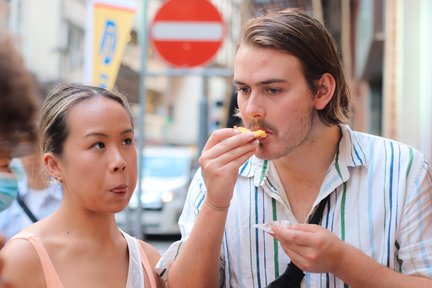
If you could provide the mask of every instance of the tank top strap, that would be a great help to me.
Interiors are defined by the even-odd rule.
[[[154,275],[153,270],[150,263],[148,258],[144,250],[144,249],[137,239],[135,239],[140,250],[141,258],[142,265],[149,279],[150,285],[151,288],[156,288],[156,281]]]
[[[38,236],[28,231],[22,231],[17,234],[9,240],[9,242],[17,239],[21,239],[29,241],[35,249],[40,259],[46,281],[47,288],[62,288],[63,285],[46,250],[43,246]]]

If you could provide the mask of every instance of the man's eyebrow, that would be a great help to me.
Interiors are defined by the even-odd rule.
[[[259,86],[266,85],[277,83],[284,83],[288,82],[284,79],[280,79],[276,78],[275,79],[271,79],[265,80],[257,83],[255,84]],[[241,81],[237,80],[233,80],[233,84],[236,85],[247,85]]]

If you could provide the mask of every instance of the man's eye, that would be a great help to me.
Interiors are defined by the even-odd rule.
[[[243,94],[247,94],[249,92],[249,88],[243,87],[239,87],[238,89],[237,87],[237,92]]]
[[[280,92],[279,89],[275,88],[267,88],[267,92],[270,94],[276,94]]]

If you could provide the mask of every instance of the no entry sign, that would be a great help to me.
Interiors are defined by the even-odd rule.
[[[166,2],[157,12],[150,26],[150,37],[152,45],[159,55],[166,61],[172,65],[178,67],[193,67],[202,65],[210,61],[215,55],[222,44],[225,32],[225,27],[222,17],[216,8],[208,0],[171,0]]]

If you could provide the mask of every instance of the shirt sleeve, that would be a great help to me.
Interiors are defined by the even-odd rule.
[[[191,182],[185,202],[183,210],[178,222],[181,234],[181,239],[173,243],[161,257],[156,266],[156,270],[165,281],[169,270],[181,249],[183,245],[187,240],[191,232],[202,205],[206,193],[206,189],[200,168],[199,168]]]
[[[432,183],[431,170],[428,162],[424,157],[417,154],[413,161],[411,170],[407,175],[407,192],[402,216],[400,220],[400,230],[395,244],[399,246],[399,251],[398,256],[401,267],[401,273],[409,275],[414,275],[432,277]]]

